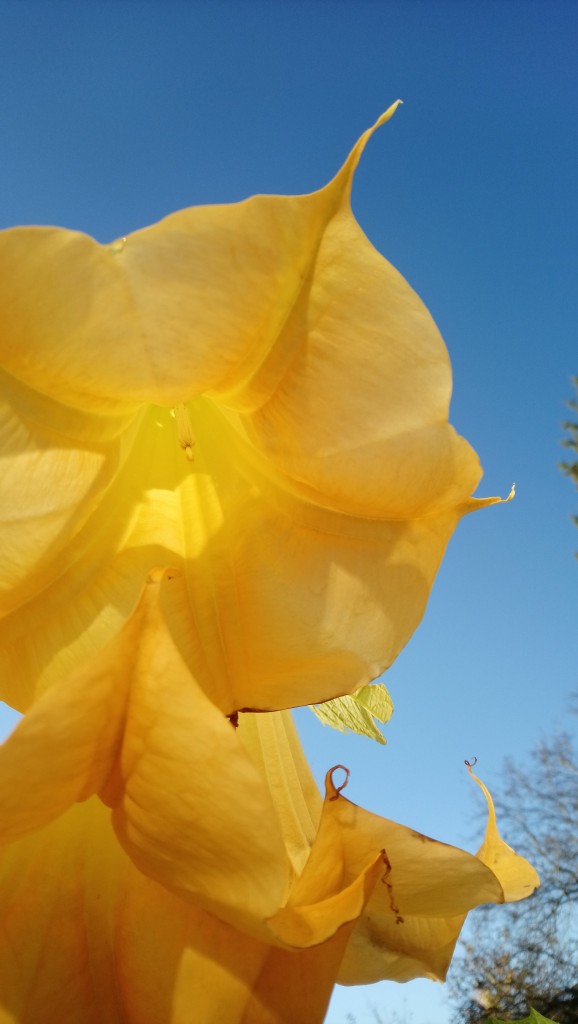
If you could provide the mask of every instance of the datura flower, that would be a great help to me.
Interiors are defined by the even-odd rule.
[[[444,975],[466,912],[478,903],[521,898],[538,884],[534,871],[498,839],[492,810],[485,844],[476,858],[364,811],[345,799],[339,769],[328,772],[324,801],[315,788],[286,709],[352,694],[390,665],[419,623],[448,540],[462,514],[499,500],[471,498],[481,473],[476,455],[448,424],[450,365],[442,340],[426,309],[405,281],[370,245],[351,214],[350,193],[354,170],[370,134],[393,114],[394,106],[358,142],[337,176],[321,191],[300,197],[256,197],[235,206],[188,209],[106,247],[79,233],[53,228],[22,228],[0,233],[1,490],[0,697],[26,715],[0,750],[0,1023],[9,1024],[314,1024],[322,1020],[333,984]]]

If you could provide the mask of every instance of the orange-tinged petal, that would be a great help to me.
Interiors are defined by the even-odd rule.
[[[187,1021],[193,1009],[202,1024],[224,1019],[242,1024],[290,1024],[294,1021],[321,1021],[334,980],[351,985],[385,978],[403,981],[419,976],[443,979],[467,911],[483,901],[501,902],[505,895],[498,877],[480,859],[367,812],[346,800],[335,783],[335,769],[328,774],[326,799],[311,852],[284,905],[262,926],[262,935],[240,932],[187,898],[182,900],[139,872],[113,837],[107,809],[93,798],[39,831],[0,850],[0,895],[5,911],[0,932],[0,1004],[13,1014],[8,1021],[49,1024],[58,999],[63,1024],[102,1019],[140,1024]],[[314,798],[310,822],[299,798],[299,787],[307,805],[311,796],[294,737],[289,736],[289,752],[297,772],[291,788],[278,768],[288,763],[283,741],[282,716],[248,716],[246,722],[272,721],[272,726],[250,728],[243,742],[256,763],[260,756],[274,802],[265,829],[275,831],[275,819],[281,822],[288,850],[309,834],[317,811]],[[203,860],[202,827],[191,805],[191,818],[198,827],[199,847],[189,855]],[[236,845],[238,823],[232,820],[224,844]],[[216,813],[223,797],[215,780]],[[246,789],[238,792],[239,803],[247,797]]]
[[[113,809],[113,823],[121,842],[138,866],[172,890],[221,915],[225,919],[255,930],[284,903],[292,873],[280,830],[276,826],[271,794],[228,720],[204,695],[169,635],[159,602],[160,581],[149,582],[137,609],[115,643],[63,685],[53,687],[35,705],[0,750],[0,835],[10,841],[59,815],[73,802],[98,791]],[[255,822],[269,821],[267,829],[255,829]]]
[[[2,905],[0,924],[0,1019],[3,1024],[47,1024],[54,1021],[64,1024],[100,1024],[104,1020],[113,1024],[126,1024],[110,949],[114,947],[119,891],[129,866],[118,844],[107,840],[106,833],[93,825],[107,812],[95,803],[76,808],[45,829],[0,849],[0,898]]]
[[[106,247],[82,234],[55,228],[19,228],[0,233],[0,306],[8,326],[0,342],[0,362],[19,380],[72,406],[109,411],[145,402],[171,406],[217,388],[224,390],[237,386],[267,359],[312,273],[320,237],[342,201],[349,196],[352,176],[363,148],[373,131],[395,111],[395,103],[357,143],[340,173],[326,188],[307,196],[259,196],[234,205],[185,209]]]
[[[313,908],[307,906],[300,914],[317,925],[322,912],[327,917],[336,901],[335,894],[357,888],[361,879],[377,865],[378,870],[356,915],[356,924],[349,941],[337,980],[344,984],[360,984],[385,979],[404,981],[417,977],[444,977],[466,913],[481,903],[502,901],[502,891],[497,878],[476,857],[360,808],[341,796],[330,772],[327,779],[327,795],[319,831],[309,862],[290,902],[296,899],[298,887],[308,886],[325,902]]]
[[[372,833],[383,836],[391,869],[384,877],[386,891],[376,887],[364,913],[353,932],[337,979],[341,984],[363,984],[386,978],[403,982],[421,976],[444,980],[468,910],[484,902],[499,903],[519,900],[530,895],[540,883],[534,868],[502,841],[497,833],[493,803],[488,790],[480,780],[475,779],[484,791],[488,805],[488,822],[484,844],[475,857],[389,822],[385,822],[358,808],[349,811],[346,800],[340,805],[356,825],[355,840],[359,843]],[[419,848],[413,845],[417,839],[427,860],[420,866]],[[403,863],[403,876],[399,883],[395,865]]]
[[[120,843],[140,870],[177,895],[269,945],[306,948],[330,941],[345,925],[355,925],[339,978],[349,983],[394,976],[400,981],[420,975],[443,977],[466,912],[478,903],[525,896],[534,886],[535,872],[508,848],[496,871],[479,859],[356,807],[343,797],[329,774],[323,807],[287,714],[240,714],[238,732],[198,684],[208,671],[198,639],[178,626],[184,581],[172,572],[157,573],[146,586],[136,611],[119,635],[93,662],[42,696],[0,750],[0,833],[6,843],[47,824],[74,803],[98,792],[112,809],[112,822]],[[488,835],[495,852],[494,821],[491,816]]]
[[[149,1019],[143,1005],[157,1006],[156,1024],[182,1019],[160,1008],[158,992],[174,993],[173,1011],[185,1014],[200,1000],[202,1024],[216,1020],[217,1009],[242,1022],[320,1021],[334,980],[347,984],[423,976],[443,979],[467,911],[481,903],[520,898],[538,884],[535,871],[497,838],[491,802],[486,846],[494,856],[492,864],[363,810],[344,798],[333,771],[328,774],[323,808],[287,714],[240,714],[238,731],[203,693],[190,666],[203,664],[192,637],[172,632],[182,579],[160,572],[147,586],[136,611],[120,635],[92,664],[42,696],[0,750],[0,831],[7,846],[0,859],[0,896],[4,869],[8,892],[18,894],[7,920],[7,941],[14,952],[26,939],[26,926],[35,928],[18,983],[13,979],[6,990],[31,1001],[31,1024],[45,1024],[36,993],[49,1005],[64,972],[74,970],[75,1005],[83,1007],[90,991],[88,980],[106,973],[119,956],[123,1013],[129,1004],[138,1024]],[[96,791],[110,804],[119,849],[108,839],[103,871],[113,871],[111,905],[100,897],[93,861],[87,878],[72,822],[99,820],[99,836],[110,834],[109,813],[89,798],[84,818],[66,808]],[[166,941],[156,929],[154,947],[140,938],[152,892],[154,906],[166,908],[171,956],[180,960],[177,975],[169,973],[160,986],[148,967],[152,949]],[[48,860],[40,905],[24,901],[16,884],[15,858]],[[95,915],[82,942],[67,918],[67,900],[74,906],[94,899]],[[65,931],[82,952],[82,966],[65,956],[53,918],[56,903],[64,906]],[[62,857],[74,856],[69,871],[80,871],[80,880],[67,884],[63,899],[51,865],[60,845]],[[140,893],[134,914],[128,914],[131,891]],[[302,989],[298,997],[285,992],[289,980]],[[50,967],[43,969],[43,949],[49,948]],[[167,970],[164,948],[157,962]],[[111,1021],[118,1007],[111,994]],[[83,839],[92,845],[90,828]],[[120,953],[115,943],[127,940]]]
[[[42,692],[110,642],[130,615],[149,571],[158,565],[177,567],[188,583],[182,627],[199,635],[213,670],[210,699],[228,714],[245,707],[269,710],[320,702],[353,692],[389,667],[421,620],[446,545],[461,515],[477,505],[470,496],[481,474],[476,455],[447,423],[452,376],[445,346],[425,307],[404,280],[369,244],[350,211],[350,190],[355,167],[371,133],[392,115],[395,104],[363,135],[332,182],[311,196],[258,196],[238,205],[186,209],[111,246],[57,228],[22,228],[0,233],[0,353],[5,399],[0,425],[5,487],[0,500],[0,545],[6,553],[0,573],[0,676],[3,698],[22,711]]]
[[[0,1007],[7,1022],[147,1024],[318,1024],[336,977],[345,982],[443,976],[467,910],[481,902],[518,898],[534,888],[536,874],[498,838],[490,797],[488,833],[477,858],[362,810],[344,799],[330,772],[322,804],[287,713],[269,712],[351,693],[389,666],[418,625],[447,543],[461,515],[485,503],[470,498],[481,473],[476,455],[447,423],[452,374],[443,342],[426,309],[401,276],[375,252],[352,217],[349,194],[355,166],[371,133],[393,113],[395,105],[360,139],[334,180],[312,196],[258,197],[235,206],[184,210],[107,248],[78,233],[48,227],[0,232],[0,359],[3,389],[0,434],[4,486],[0,502],[1,695],[29,713],[0,750],[0,894],[8,910],[0,928]]]
[[[459,516],[455,510],[414,520],[380,521],[347,516],[310,504],[283,489],[243,462],[243,454],[226,433],[218,445],[219,417],[206,414],[192,469],[174,440],[170,418],[151,415],[143,419],[130,455],[107,488],[97,509],[78,509],[87,521],[76,533],[63,508],[54,526],[56,536],[38,558],[22,565],[22,582],[7,593],[6,602],[29,598],[0,622],[3,698],[24,711],[36,694],[55,683],[112,638],[132,610],[148,571],[157,564],[177,565],[188,582],[182,610],[186,630],[198,632],[213,668],[210,696],[227,714],[244,707],[268,710],[320,702],[356,690],[390,665],[420,622],[435,575]],[[34,518],[28,533],[37,552],[42,539]],[[55,479],[63,462],[54,457]],[[205,438],[212,458],[203,453]],[[21,566],[23,548],[15,548]]]
[[[3,557],[0,578],[0,616],[20,606],[63,574],[62,550],[74,545],[94,510],[102,505],[109,487],[119,472],[132,442],[133,428],[126,418],[82,414],[22,385],[0,368],[0,450],[2,454],[2,486],[0,490],[0,524]],[[72,561],[73,553],[67,551],[67,561]]]
[[[5,1024],[140,1024],[275,1024],[322,1024],[347,935],[347,928],[323,946],[297,953],[277,949],[239,932],[191,904],[177,898],[136,869],[116,841],[108,820],[108,811],[95,798],[71,810],[42,831],[0,849],[0,899],[4,910],[0,924],[0,1020]]]

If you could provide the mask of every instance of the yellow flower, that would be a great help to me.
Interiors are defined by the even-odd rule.
[[[333,181],[318,193],[297,197],[258,197],[234,206],[186,210],[108,247],[64,229],[26,228],[0,233],[1,490],[0,495],[0,696],[27,715],[0,750],[0,1024],[314,1024],[322,1020],[333,983],[444,975],[465,914],[475,904],[524,896],[537,883],[532,869],[491,833],[477,858],[362,811],[344,798],[331,771],[324,802],[314,786],[286,709],[349,694],[381,673],[405,645],[421,618],[446,545],[461,515],[485,503],[470,497],[481,475],[476,455],[448,424],[451,372],[443,342],[426,310],[401,276],[370,246],[351,214],[349,195],[355,166],[372,131],[393,113],[394,106],[362,137]]]
[[[52,228],[23,228],[0,232],[0,324],[2,487],[0,497],[0,697],[19,710],[113,638],[132,612],[149,571],[158,566],[179,568],[187,582],[181,622],[184,643],[199,642],[195,675],[210,699],[228,715],[242,708],[275,710],[321,702],[354,691],[389,667],[421,619],[447,543],[461,515],[484,503],[470,497],[481,475],[477,456],[447,423],[452,373],[444,344],[426,308],[400,275],[373,249],[352,215],[349,199],[353,172],[371,132],[392,115],[395,105],[357,143],[339,174],[320,192],[298,197],[259,196],[237,205],[187,209],[108,247],[76,232]]]
[[[321,1024],[334,981],[352,984],[387,978],[403,981],[419,976],[444,978],[465,914],[475,905],[527,896],[538,882],[534,870],[500,841],[491,809],[486,841],[477,858],[363,810],[343,798],[340,769],[329,771],[323,804],[301,753],[288,712],[240,715],[237,730],[206,696],[188,667],[177,627],[187,581],[170,573],[153,577],[119,637],[90,663],[42,695],[0,751],[0,829],[6,845],[0,856],[0,897],[3,908],[0,956],[0,1021],[33,1024],[190,1024]]]

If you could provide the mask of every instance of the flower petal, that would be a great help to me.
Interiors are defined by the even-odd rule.
[[[473,772],[471,767],[468,763],[468,772],[482,790],[486,798],[488,809],[488,820],[484,840],[476,856],[494,872],[503,888],[505,902],[518,901],[530,895],[540,884],[539,876],[533,867],[502,840],[497,828],[495,809],[492,798],[486,786]]]
[[[122,843],[138,867],[170,888],[247,930],[255,930],[284,903],[291,879],[291,869],[268,788],[239,741],[231,723],[206,698],[182,658],[167,628],[159,597],[160,581],[150,582],[137,609],[118,638],[102,654],[60,686],[53,686],[32,708],[0,750],[0,832],[8,841],[59,816],[72,803],[98,791],[113,808],[113,824]],[[268,821],[267,829],[255,829],[258,821]]]
[[[376,886],[365,911],[352,934],[337,979],[341,984],[364,984],[387,978],[403,982],[421,976],[444,981],[467,911],[484,902],[499,903],[525,898],[540,884],[537,873],[529,863],[504,844],[497,834],[493,804],[488,789],[476,779],[486,795],[488,806],[488,823],[484,845],[475,857],[422,835],[378,818],[340,798],[335,811],[349,824],[348,836],[354,835],[357,844],[382,837],[387,858],[391,868],[383,878],[384,886]]]
[[[131,441],[131,424],[127,419],[81,414],[22,385],[0,369],[0,449],[3,454],[2,464],[3,484],[0,494],[0,525],[3,557],[0,581],[0,614],[6,614],[51,584],[63,571],[57,560],[63,549],[74,544],[94,509],[98,507],[119,470]]]
[[[347,935],[347,929],[321,947],[300,953],[275,949],[239,931],[173,895],[139,872],[118,845],[108,821],[109,811],[94,799],[74,808],[41,831],[0,849],[0,900],[4,909],[0,929],[0,1017],[7,1022],[26,1020],[30,1024],[136,1024],[188,1024],[192,1019],[207,1024],[291,1024],[322,1024]]]
[[[213,404],[203,399],[192,417],[197,441],[193,466],[178,446],[175,422],[166,410],[148,410],[103,445],[95,439],[102,416],[87,417],[84,426],[91,433],[86,448],[54,438],[48,413],[41,436],[23,420],[30,470],[15,452],[6,460],[10,482],[20,491],[27,485],[26,500],[17,508],[11,500],[5,511],[4,619],[0,623],[1,697],[23,712],[37,694],[55,683],[111,640],[131,613],[148,572],[156,565],[176,565],[188,580],[182,615],[203,646],[211,670],[207,693],[226,715],[242,708],[271,710],[326,701],[368,683],[390,665],[420,622],[435,575],[460,513],[455,509],[416,519],[387,521],[349,516],[315,505],[288,489],[238,437]]]
[[[289,903],[273,920],[270,926],[288,942],[291,935],[300,935],[302,943],[323,940],[345,921],[356,920],[337,979],[342,984],[361,984],[383,979],[403,981],[416,977],[444,977],[466,913],[483,902],[499,902],[503,899],[500,884],[491,871],[474,856],[368,812],[345,799],[332,781],[335,769],[326,776],[327,793],[319,831],[305,870],[292,892]]]
[[[0,572],[0,696],[23,712],[40,693],[111,641],[131,613],[150,569],[175,565],[188,581],[184,628],[201,642],[213,673],[197,680],[226,715],[244,708],[272,710],[323,702],[359,689],[389,667],[420,621],[446,545],[461,515],[484,503],[470,498],[481,473],[475,454],[447,423],[452,378],[447,353],[435,324],[411,288],[369,244],[351,213],[350,196],[354,168],[371,133],[392,115],[395,104],[362,136],[334,180],[311,196],[257,197],[235,206],[188,209],[107,248],[83,235],[48,227],[0,232],[0,314],[7,326],[0,343],[6,401],[0,431],[7,486],[0,507],[0,544],[7,553]]]
[[[261,364],[277,341],[284,323],[306,284],[326,225],[349,190],[354,169],[368,137],[395,111],[396,103],[357,143],[343,169],[327,187],[308,196],[258,196],[236,205],[197,207],[182,211],[106,247],[83,234],[55,228],[19,228],[0,232],[0,315],[9,328],[0,339],[0,361],[15,378],[74,407],[96,407],[105,412],[149,402],[170,406],[211,390],[236,387]]]
[[[273,939],[294,947],[307,947],[328,941],[345,926],[354,923],[337,980],[345,984],[367,983],[384,979],[406,981],[418,976],[443,980],[467,912],[482,903],[524,898],[539,882],[535,871],[524,859],[509,851],[516,864],[516,886],[507,888],[503,875],[475,856],[362,809],[346,799],[335,781],[339,766],[328,773],[322,814],[310,854],[291,890],[288,901],[268,923]],[[252,726],[252,747],[260,746],[279,821],[294,810],[295,793],[308,775],[306,766],[293,781],[291,798],[280,767],[287,762],[276,746],[271,726],[281,715],[243,716],[243,727]],[[522,889],[520,880],[531,883]]]
[[[304,950],[319,947],[313,959],[303,959],[305,972],[318,959],[321,971],[339,971],[339,980],[347,984],[422,976],[443,978],[467,911],[483,902],[501,902],[527,895],[538,881],[534,871],[497,838],[491,804],[486,844],[489,863],[357,807],[344,798],[330,771],[321,817],[319,796],[286,715],[241,714],[238,733],[200,689],[191,670],[195,644],[177,627],[184,580],[166,573],[150,581],[136,611],[114,644],[64,685],[53,687],[39,700],[0,750],[0,826],[5,842],[45,825],[71,805],[97,791],[112,808],[112,820],[117,836],[136,867],[200,912],[207,912],[261,944]],[[262,981],[267,993],[284,960],[281,952],[272,954]],[[197,665],[202,673],[202,653],[197,651]]]

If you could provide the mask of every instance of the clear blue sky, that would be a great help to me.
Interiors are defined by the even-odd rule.
[[[578,374],[578,60],[578,3],[558,0],[476,0],[383,2],[368,0],[131,2],[127,0],[0,0],[0,227],[21,223],[51,223],[81,229],[106,242],[187,205],[238,200],[257,192],[296,193],[317,189],[331,177],[360,133],[398,96],[405,104],[369,145],[356,179],[353,208],[371,240],[417,289],[441,327],[454,365],[453,423],[477,449],[486,472],[478,493],[505,495],[516,480],[516,502],[479,513],[462,522],[438,578],[423,625],[386,679],[396,705],[386,748],[325,730],[305,710],[297,715],[303,740],[319,779],[333,762],[351,767],[350,799],[441,839],[475,848],[473,825],[478,796],[463,767],[463,758],[478,756],[480,773],[490,785],[498,779],[504,755],[523,759],[539,738],[563,724],[567,695],[578,687],[576,664],[577,530],[570,521],[578,496],[557,468],[570,374]],[[336,991],[327,1024],[372,1023],[371,1004],[380,1007],[386,1019],[407,1009],[409,1024],[447,1024],[443,988],[427,982]]]

